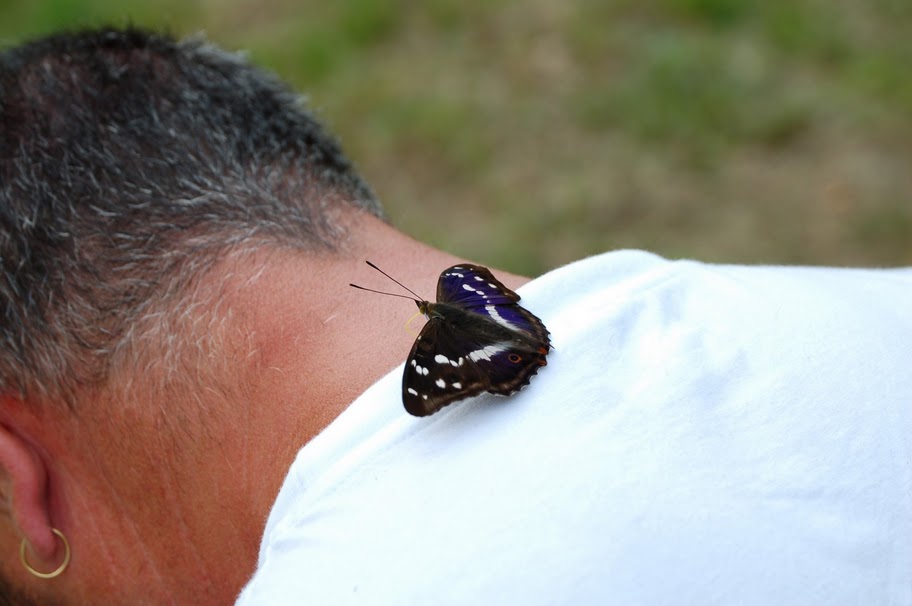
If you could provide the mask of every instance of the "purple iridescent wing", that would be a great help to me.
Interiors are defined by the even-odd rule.
[[[422,309],[429,319],[412,348],[406,363],[402,387],[403,401],[408,412],[417,416],[426,416],[455,401],[485,392],[507,396],[524,387],[546,362],[546,357],[550,349],[549,332],[538,317],[517,304],[519,296],[495,279],[486,268],[462,263],[442,272],[438,285],[438,304],[422,303]]]
[[[468,308],[489,305],[511,304],[521,300],[519,296],[496,279],[486,267],[468,264],[462,264],[453,266],[442,272],[438,280],[437,295],[437,303],[447,303],[461,307]]]
[[[487,317],[496,322],[512,330],[523,332],[536,339],[547,338],[547,332],[538,318],[519,305],[520,296],[497,280],[486,267],[468,264],[460,264],[449,268],[441,273],[438,283],[437,294],[437,303],[447,303]]]

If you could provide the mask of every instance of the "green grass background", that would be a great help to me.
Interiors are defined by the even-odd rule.
[[[223,47],[248,50],[251,57],[291,82],[330,125],[383,200],[394,222],[416,237],[483,263],[533,275],[580,256],[617,248],[646,248],[667,256],[729,262],[853,265],[912,265],[912,3],[908,0],[531,0],[524,2],[457,0],[401,1],[183,0],[146,1],[54,0],[33,2],[0,0],[0,42],[3,46],[62,27],[129,23],[168,29],[180,35],[201,31]]]

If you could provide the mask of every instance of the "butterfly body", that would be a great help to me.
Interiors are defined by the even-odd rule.
[[[546,362],[550,346],[549,332],[540,319],[517,303],[521,297],[497,280],[488,269],[477,265],[460,264],[443,271],[438,281],[437,302],[415,300],[418,308],[428,319],[412,348],[405,366],[402,387],[403,404],[409,413],[416,416],[430,415],[453,402],[485,392],[501,395],[509,395],[528,385],[531,379]]]

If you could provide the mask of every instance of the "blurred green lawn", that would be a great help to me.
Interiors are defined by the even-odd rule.
[[[331,126],[384,201],[395,224],[419,238],[482,263],[533,274],[584,255],[624,247],[646,248],[667,256],[731,262],[860,265],[912,265],[912,3],[908,0],[657,0],[404,1],[360,0],[328,2],[276,0],[54,1],[34,2],[0,0],[0,43],[5,46],[57,28],[113,23],[165,27],[180,35],[202,30],[223,47],[248,50],[253,59],[292,81]]]

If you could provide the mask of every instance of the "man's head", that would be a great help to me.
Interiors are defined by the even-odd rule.
[[[0,392],[30,399],[63,398],[73,406],[78,390],[103,384],[114,364],[148,355],[157,358],[166,352],[149,350],[161,338],[139,334],[158,329],[193,302],[187,300],[190,287],[227,249],[242,251],[266,244],[312,251],[335,249],[340,233],[333,219],[342,205],[354,205],[380,215],[380,206],[334,141],[304,108],[299,97],[274,77],[198,39],[182,42],[136,30],[98,30],[50,37],[0,53],[0,298],[4,316],[0,329]],[[140,341],[146,352],[132,351]]]
[[[132,595],[119,584],[164,588],[182,570],[186,587],[199,586],[199,601],[214,597],[220,582],[236,591],[238,578],[221,582],[218,575],[249,573],[263,519],[290,458],[306,435],[330,421],[333,414],[297,400],[318,401],[328,390],[315,375],[348,387],[332,393],[341,404],[389,363],[374,356],[359,366],[352,346],[337,355],[361,370],[355,381],[313,352],[334,355],[345,322],[330,323],[334,308],[307,307],[315,289],[305,274],[326,277],[328,260],[337,259],[351,245],[349,226],[367,221],[383,232],[380,206],[335,142],[286,86],[269,74],[198,39],[181,42],[143,31],[106,29],[53,36],[0,53],[0,549],[0,577],[22,579],[0,585],[0,598],[22,603],[33,592],[41,603],[99,595]],[[52,568],[61,560],[61,543],[50,529],[58,525],[70,536],[76,577],[39,583],[24,573],[16,548],[23,540],[34,568]],[[246,386],[237,379],[249,359],[261,383]],[[296,414],[306,416],[307,431],[285,423]],[[396,235],[382,250],[406,250]],[[235,544],[238,553],[212,553],[225,544]],[[285,415],[267,416],[264,392],[271,405]],[[263,461],[273,457],[276,469],[264,470]]]

